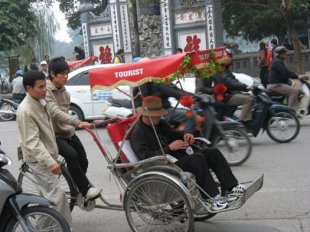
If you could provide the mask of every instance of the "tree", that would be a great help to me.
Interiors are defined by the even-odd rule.
[[[310,0],[250,0],[246,1],[234,0],[222,0],[223,12],[223,24],[225,29],[229,35],[240,35],[244,38],[250,40],[261,39],[267,36],[277,35],[281,40],[285,35],[289,35],[293,43],[295,54],[295,59],[297,72],[304,73],[304,69],[301,52],[302,45],[295,28],[294,22],[294,18],[298,18],[307,14],[310,9]]]
[[[53,13],[48,9],[52,1],[50,0],[41,1],[37,0],[38,1],[28,1],[28,5],[30,6],[29,11],[33,12],[33,20],[25,23],[25,28],[29,28],[30,33],[26,34],[25,37],[22,33],[13,35],[18,39],[18,34],[22,38],[22,42],[16,41],[13,45],[13,43],[10,44],[5,40],[2,52],[0,52],[0,56],[1,64],[6,66],[5,57],[19,55],[21,64],[29,64],[33,57],[43,59],[44,55],[52,54],[52,47],[54,40],[54,35],[59,26],[55,21]],[[15,21],[10,21],[11,26]]]
[[[25,39],[30,37],[35,34],[35,29],[29,25],[34,25],[36,18],[34,13],[31,8],[29,1],[25,0],[0,0],[0,52],[8,49],[15,48],[25,43]]]
[[[74,0],[57,0],[60,4],[60,9],[66,16],[67,21],[68,19],[68,26],[73,29],[76,29],[80,27],[81,26],[80,19],[80,12],[76,11],[74,8]],[[109,2],[108,0],[93,0],[91,1],[94,5],[94,8],[92,12],[97,15],[103,12],[106,8]]]

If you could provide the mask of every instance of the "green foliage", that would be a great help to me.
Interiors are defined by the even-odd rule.
[[[60,4],[60,9],[66,16],[67,21],[68,19],[68,26],[73,29],[77,29],[81,25],[80,20],[80,12],[78,12],[74,11],[74,0],[57,0]],[[94,4],[94,8],[92,12],[95,14],[99,14],[103,12],[108,4],[109,1],[107,0],[92,0],[90,1]]]
[[[27,1],[21,0],[12,1],[8,0],[6,1],[0,0],[0,39],[1,43],[0,48],[0,63],[5,69],[7,65],[7,57],[19,55],[20,67],[21,69],[26,64],[30,63],[32,58],[36,57],[39,62],[44,56],[52,53],[52,47],[54,40],[54,35],[58,27],[53,14],[49,9],[50,5],[53,2],[49,0],[42,1],[36,0],[31,0]],[[6,9],[10,9],[6,15],[2,14],[5,10],[1,4],[6,4]],[[6,16],[6,24],[2,28],[1,22]],[[4,40],[1,38],[7,38],[9,37],[13,38],[10,40]],[[24,31],[23,32],[20,28],[21,26]],[[6,3],[10,2],[10,6]],[[11,10],[15,8],[15,11]],[[24,14],[20,13],[24,11]]]
[[[36,33],[35,28],[33,27],[36,17],[30,6],[30,1],[26,0],[0,0],[0,51],[2,51],[16,47],[24,44],[26,39],[32,36]]]
[[[284,15],[282,0],[250,0],[246,1],[230,0],[222,1],[223,11],[223,25],[228,34],[232,36],[241,35],[242,37],[251,41],[255,40],[259,40],[265,37],[275,35],[282,39],[286,34],[288,29],[285,20],[287,20]],[[288,11],[292,14],[293,18],[297,18],[309,12],[310,8],[310,0],[285,0],[288,4]]]

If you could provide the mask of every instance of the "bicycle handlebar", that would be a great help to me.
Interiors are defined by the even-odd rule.
[[[121,121],[121,119],[119,118],[113,118],[111,119],[103,120],[96,122],[92,122],[92,124],[91,129],[101,126],[105,126],[109,124],[114,122]]]

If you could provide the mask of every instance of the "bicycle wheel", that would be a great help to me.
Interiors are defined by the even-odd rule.
[[[76,197],[78,192],[76,187],[72,180],[72,179],[66,167],[62,166],[61,167],[62,171],[62,175],[59,176],[59,184],[61,187],[65,192],[68,199],[69,206],[71,211],[72,211],[75,205],[76,201]],[[33,176],[33,175],[29,169],[29,167],[25,162],[22,166],[22,172],[19,173],[18,179],[18,183],[22,188],[24,193],[29,193],[42,196],[42,194],[37,185]]]
[[[299,133],[300,128],[300,124],[298,119],[296,115],[294,113],[288,112],[282,111],[284,112],[278,112],[273,116],[268,119],[267,124],[267,128],[266,128],[268,136],[274,141],[280,143],[287,143],[291,141],[296,138]]]
[[[25,221],[27,227],[29,231],[36,231],[67,232],[71,231],[68,224],[64,218],[55,210],[51,208],[42,206],[34,206],[32,207],[27,207],[22,210],[22,214]],[[5,228],[5,232],[22,232],[24,231],[21,226],[18,220],[14,216],[8,223],[7,227]]]
[[[237,166],[243,164],[250,156],[252,149],[252,143],[249,137],[245,131],[243,129],[239,128],[223,128],[227,141],[227,143],[224,139],[223,135],[218,134],[213,140],[213,146],[217,147],[222,153],[228,162],[230,166]]]
[[[165,231],[194,231],[193,214],[188,197],[181,187],[169,179],[161,176],[153,175],[155,176],[149,176],[139,180],[131,186],[125,199],[124,206],[127,220],[133,232],[139,232],[154,231],[158,232]]]
[[[0,118],[4,121],[9,121],[14,119],[15,117],[15,110],[13,106],[7,103],[3,103],[0,108]],[[8,113],[8,112],[12,112],[13,113]]]

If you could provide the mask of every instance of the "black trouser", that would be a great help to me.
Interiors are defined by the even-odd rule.
[[[268,68],[268,66],[264,67],[261,67],[260,70],[260,75],[259,73],[261,81],[261,82],[264,87],[267,88],[268,80],[268,71],[269,73]]]
[[[88,162],[85,150],[81,142],[77,136],[73,135],[71,138],[57,137],[56,136],[56,141],[58,146],[59,152],[59,154],[63,156],[67,164],[67,167],[74,181],[82,195],[85,196],[90,187],[89,181],[88,180],[86,176],[86,174],[88,166]]]
[[[209,169],[212,169],[216,175],[221,185],[222,189],[229,190],[238,184],[238,182],[231,170],[228,163],[225,158],[217,148],[208,148],[199,151],[201,152],[196,152],[192,155],[186,156],[181,157],[183,158],[178,158],[178,161],[176,163],[182,170],[190,172],[195,175],[197,184],[209,195],[213,197],[219,194],[219,190],[211,174]],[[203,199],[208,197],[203,195]]]

